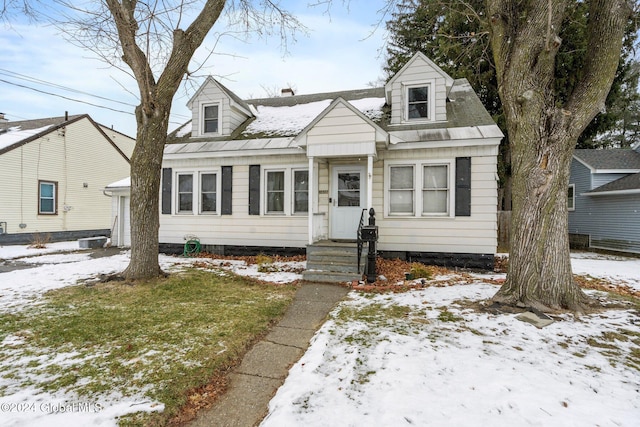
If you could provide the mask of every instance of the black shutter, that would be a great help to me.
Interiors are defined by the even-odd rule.
[[[458,157],[456,160],[455,208],[455,216],[471,216],[471,157]]]
[[[221,209],[221,215],[232,215],[232,166],[222,166],[222,186]]]
[[[171,210],[172,202],[171,198],[172,190],[172,168],[162,168],[162,175],[161,186],[162,184],[161,193],[161,214],[171,214]]]
[[[260,215],[260,165],[249,165],[249,215]]]

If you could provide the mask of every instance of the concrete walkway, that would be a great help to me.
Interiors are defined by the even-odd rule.
[[[193,427],[251,427],[260,423],[268,411],[268,403],[287,377],[289,368],[305,353],[311,339],[317,330],[325,321],[329,312],[345,297],[349,289],[340,285],[321,284],[304,282],[300,289],[296,292],[294,299],[281,321],[259,342],[246,354],[241,363],[230,376],[230,385],[228,390],[211,408],[201,411],[196,419],[188,426]]]

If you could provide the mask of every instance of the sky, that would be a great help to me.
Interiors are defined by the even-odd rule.
[[[297,94],[305,94],[364,88],[383,76],[385,30],[381,11],[386,0],[334,0],[329,7],[314,0],[303,1],[283,0],[282,5],[296,16],[307,28],[307,32],[297,32],[283,48],[279,34],[264,37],[252,36],[246,41],[232,35],[223,21],[218,21],[194,57],[197,62],[206,64],[193,73],[192,79],[181,87],[174,98],[169,131],[176,128],[190,119],[187,102],[208,75],[212,75],[243,99],[265,97],[291,86]],[[66,41],[58,29],[43,23],[32,23],[20,15],[9,23],[0,23],[0,110],[9,121],[25,120],[88,113],[95,121],[134,137],[136,126],[133,111],[138,102],[138,90],[133,78],[122,71],[99,60],[93,52],[79,48]],[[193,64],[189,71],[197,70]]]
[[[425,288],[402,293],[365,293],[351,291],[316,333],[303,357],[291,368],[288,376],[269,404],[269,413],[260,426],[440,426],[444,425],[508,427],[525,425],[550,427],[593,426],[637,427],[640,416],[640,373],[637,369],[640,326],[635,308],[608,309],[576,318],[569,314],[555,315],[553,324],[539,329],[519,319],[517,313],[498,314],[474,310],[472,306],[493,296],[505,274],[452,271],[438,273]],[[116,427],[118,416],[134,411],[162,411],[162,403],[149,401],[142,390],[122,397],[117,389],[106,395],[79,397],[70,389],[53,394],[39,387],[60,369],[42,370],[42,366],[70,368],[83,362],[72,349],[61,353],[29,347],[28,331],[5,336],[0,344],[0,405],[4,427],[40,426],[69,427],[90,425]],[[122,270],[130,261],[127,249],[106,258],[91,258],[87,251],[78,251],[78,242],[51,243],[45,250],[20,246],[0,246],[0,262],[16,260],[34,265],[30,268],[0,273],[0,313],[15,313],[41,302],[45,291],[73,285],[78,281]],[[576,251],[571,258],[573,273],[606,280],[612,285],[640,291],[640,259]],[[256,266],[237,261],[161,256],[159,261],[164,271],[173,271],[195,261],[235,272],[278,284],[299,280],[301,274],[290,272],[259,273]],[[153,353],[141,348],[143,354],[125,355],[143,361]],[[607,293],[587,290],[589,294],[607,303]],[[392,307],[402,307],[402,317],[384,315],[393,312]],[[292,268],[304,268],[304,262],[290,262]],[[6,375],[8,367],[21,373],[16,376]]]

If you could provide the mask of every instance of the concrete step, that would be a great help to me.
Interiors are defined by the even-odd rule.
[[[315,282],[335,283],[350,282],[353,280],[360,280],[362,275],[357,272],[357,245],[354,243],[339,243],[327,241],[314,244],[307,247],[307,269],[303,274],[303,279],[308,281]],[[366,245],[363,249],[360,266],[362,270],[366,261]]]
[[[307,270],[333,271],[334,272],[357,273],[357,264],[354,256],[353,262],[350,261],[348,262],[343,259],[327,261],[328,260],[319,260],[315,259],[307,261]],[[361,268],[362,270],[362,262],[360,263]]]
[[[311,270],[307,270],[303,272],[303,280],[308,282],[325,283],[348,283],[354,280],[361,280],[362,276],[355,273],[334,272],[328,271]]]

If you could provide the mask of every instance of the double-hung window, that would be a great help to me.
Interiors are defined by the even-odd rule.
[[[294,197],[293,208],[293,213],[308,213],[308,205],[309,195],[308,186],[309,182],[308,178],[309,174],[308,170],[294,170],[293,175],[294,173],[293,199]]]
[[[180,213],[193,213],[193,174],[177,174],[178,186],[178,193],[177,197],[178,211]]]
[[[414,166],[398,165],[400,166],[391,166],[389,170],[389,176],[390,180],[389,189],[389,214],[408,214],[413,215],[414,211]]]
[[[38,214],[43,215],[57,215],[57,183],[50,181],[39,181],[38,204]]]
[[[217,173],[202,173],[200,176],[200,213],[217,213]]]
[[[406,87],[407,105],[407,110],[406,114],[407,120],[431,120],[430,113],[430,85],[416,85]]]
[[[284,214],[285,200],[285,173],[282,169],[278,171],[266,171],[266,200],[267,198],[266,209],[266,213],[280,213]]]
[[[203,108],[203,133],[207,134],[214,133],[219,133],[219,107],[216,103],[215,105],[205,105]]]
[[[449,213],[449,176],[448,165],[423,165],[422,212],[425,215],[436,215],[441,214],[445,215]]]
[[[452,175],[453,162],[447,162],[436,163],[406,162],[388,165],[386,169],[386,213],[391,216],[406,217],[417,217],[448,216],[452,214],[453,204],[453,185],[454,179]]]

